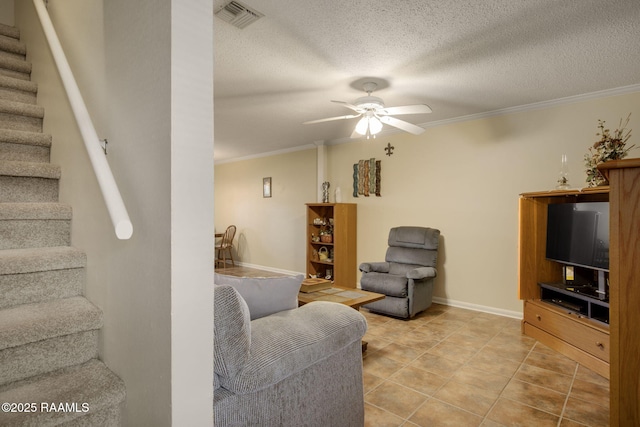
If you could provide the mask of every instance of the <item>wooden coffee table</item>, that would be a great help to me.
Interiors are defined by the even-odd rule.
[[[324,301],[335,302],[350,306],[355,309],[359,309],[362,305],[383,299],[386,295],[353,288],[344,288],[335,286],[330,288],[313,292],[307,293],[300,292],[298,295],[298,301],[300,306],[314,301]]]
[[[298,297],[298,302],[299,306],[316,301],[326,301],[340,303],[351,307],[357,310],[363,305],[386,298],[384,294],[375,293],[355,288],[344,288],[335,286],[330,288],[309,293],[299,292]],[[366,351],[368,342],[362,340],[362,352]]]

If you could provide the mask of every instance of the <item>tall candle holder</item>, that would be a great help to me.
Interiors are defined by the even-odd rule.
[[[556,189],[561,190],[567,190],[571,188],[568,181],[569,171],[567,161],[567,155],[562,153],[561,162],[561,166],[559,174],[559,177],[557,181]]]

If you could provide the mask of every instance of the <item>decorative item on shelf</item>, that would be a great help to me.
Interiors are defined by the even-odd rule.
[[[327,248],[328,247],[322,246],[318,251],[319,260],[322,261],[327,261],[329,252]]]
[[[322,188],[323,194],[322,199],[322,203],[329,203],[329,191],[330,183],[327,181],[326,181],[322,183]]]
[[[374,158],[367,160],[361,160],[356,164],[353,165],[354,172],[353,177],[353,196],[363,195],[368,198],[371,194],[375,194],[378,197],[380,197],[381,177],[381,161]]]
[[[325,225],[326,223],[326,221],[322,218],[316,217],[315,219],[314,217],[313,224],[316,225]]]
[[[324,243],[332,243],[333,241],[332,231],[332,227],[329,226],[329,227],[325,229],[320,231],[320,241]]]
[[[327,232],[321,232],[320,237],[320,241],[323,243],[332,243],[333,241],[333,239],[332,234],[331,234]]]
[[[332,280],[333,271],[334,270],[329,268],[326,270],[326,274],[325,279],[328,280]]]
[[[315,248],[312,252],[312,260],[316,261],[319,260],[319,255],[318,250],[315,250]]]
[[[320,241],[320,237],[315,235],[313,232],[311,236],[311,241],[314,243],[316,243]]]
[[[556,190],[566,190],[570,189],[570,186],[568,180],[569,171],[568,170],[567,158],[566,154],[562,154],[561,159],[561,169],[560,167],[559,177],[557,181]]]
[[[620,120],[619,128],[612,132],[605,128],[605,121],[598,119],[598,125],[599,131],[596,135],[600,136],[600,140],[596,142],[593,146],[589,148],[589,152],[584,157],[587,175],[586,180],[589,187],[608,185],[608,181],[600,172],[597,168],[598,164],[613,160],[619,160],[625,158],[629,152],[635,145],[627,147],[626,143],[629,139],[631,135],[631,129],[627,130],[626,127],[629,123],[630,113],[624,122]]]

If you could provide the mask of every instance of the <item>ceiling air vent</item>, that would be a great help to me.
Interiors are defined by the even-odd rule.
[[[264,16],[265,15],[244,5],[236,1],[231,1],[217,10],[214,14],[224,21],[242,29]]]

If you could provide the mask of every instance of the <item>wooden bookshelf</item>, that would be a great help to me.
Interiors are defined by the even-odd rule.
[[[357,205],[352,203],[307,203],[307,247],[306,266],[307,278],[311,275],[321,278],[326,278],[330,270],[331,272],[330,278],[336,286],[348,288],[356,288],[357,281]],[[313,241],[312,236],[319,237],[321,231],[332,229],[331,242]],[[317,253],[324,248],[333,256],[328,260],[320,260]],[[319,218],[325,223],[316,223]]]

